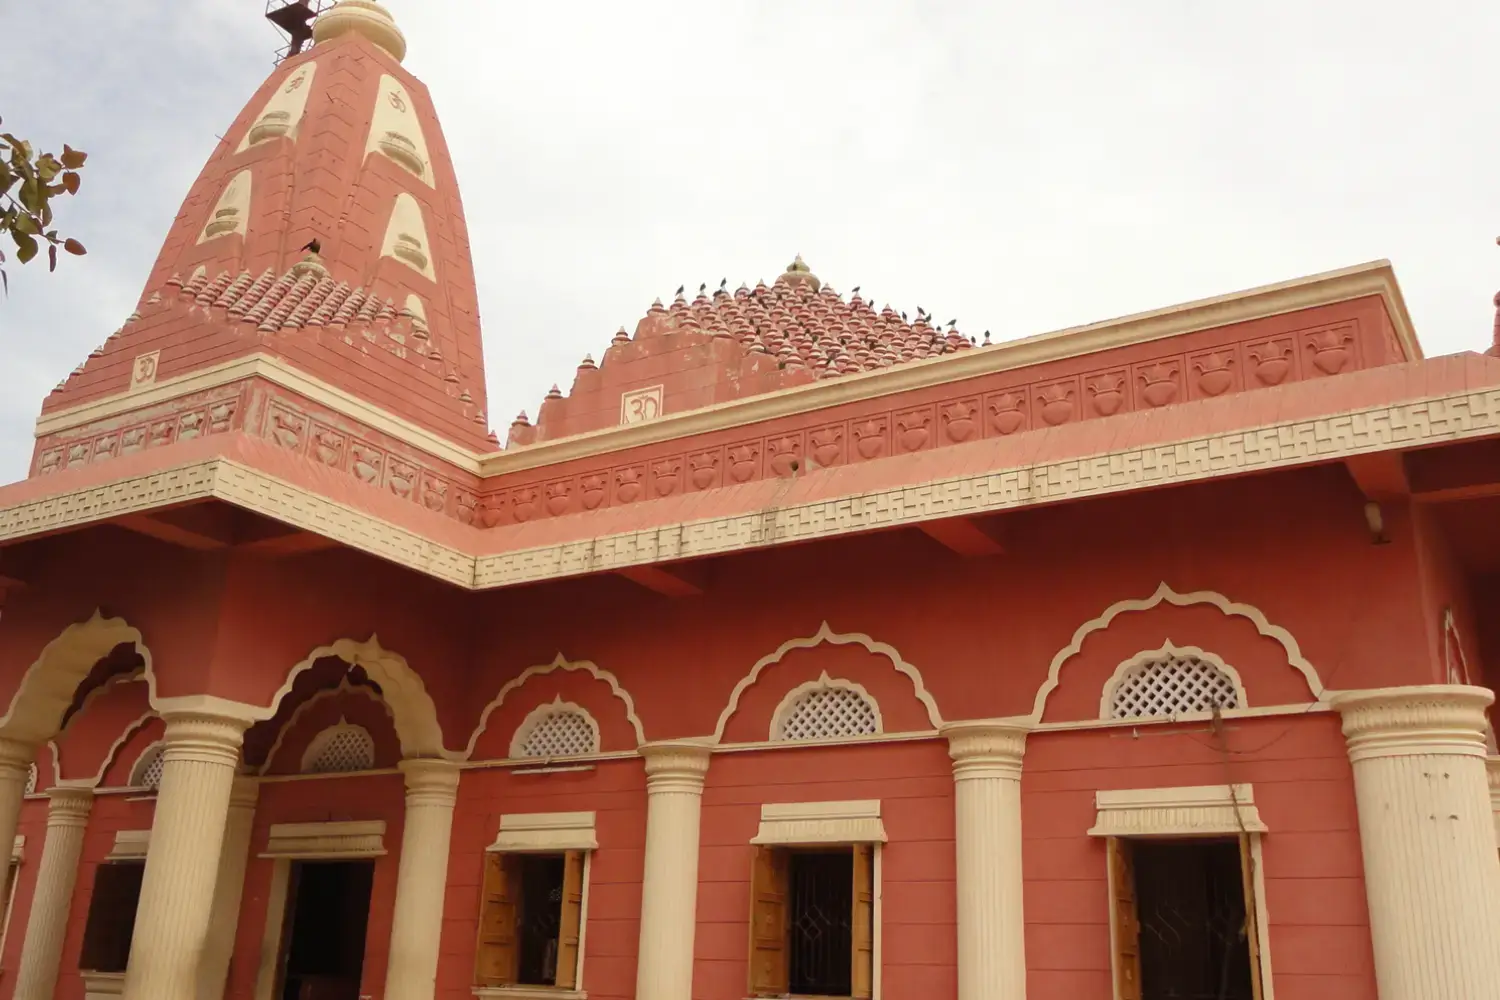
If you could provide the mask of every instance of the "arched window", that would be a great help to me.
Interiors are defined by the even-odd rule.
[[[1106,717],[1113,719],[1159,718],[1210,712],[1216,707],[1222,710],[1242,707],[1242,698],[1237,680],[1232,674],[1202,656],[1168,649],[1123,665],[1113,681],[1112,693],[1108,696]]]
[[[556,701],[532,712],[518,728],[512,743],[511,756],[518,759],[532,758],[547,759],[585,755],[599,752],[600,741],[597,723],[586,711],[577,706]]]
[[[153,791],[158,790],[162,776],[164,763],[163,756],[164,744],[158,742],[150,745],[140,755],[131,771],[129,782],[131,787],[147,789]]]
[[[774,716],[772,739],[778,741],[825,740],[878,734],[882,728],[878,706],[863,689],[849,682],[831,680],[825,676],[818,681],[801,687],[789,694]]]
[[[373,738],[364,727],[341,721],[321,731],[313,738],[304,754],[301,771],[308,774],[354,772],[374,769],[375,765],[375,746]]]

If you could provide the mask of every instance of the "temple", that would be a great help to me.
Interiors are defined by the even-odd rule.
[[[842,295],[799,257],[770,283],[692,287],[652,304],[497,437],[486,399],[476,287],[457,179],[429,92],[401,66],[408,41],[379,3],[344,0],[319,15],[308,47],[281,62],[232,123],[183,202],[133,313],[42,404],[29,478],[0,489],[0,843],[12,843],[0,944],[0,1000],[466,1000],[725,1000],[788,996],[888,1000],[1150,1000],[1468,1000],[1500,996],[1500,774],[1487,663],[1500,663],[1500,324],[1492,351],[1424,359],[1390,264],[1372,263],[1005,343],[857,287]]]

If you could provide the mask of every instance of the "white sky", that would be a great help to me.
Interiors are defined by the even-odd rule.
[[[1486,348],[1500,273],[1500,134],[1494,119],[1500,4],[1468,0],[1421,5],[1275,0],[1233,5],[1219,0],[1027,0],[750,0],[514,3],[495,0],[388,0],[409,41],[408,67],[431,87],[457,164],[479,280],[493,424],[501,435],[518,409],[534,410],[553,381],[568,389],[577,362],[682,284],[771,280],[799,251],[823,280],[911,312],[917,305],[1003,340],[1384,257],[1393,260],[1428,355]],[[39,400],[127,316],[184,194],[222,133],[269,70],[278,36],[262,19],[264,0],[10,0],[0,12],[7,57],[0,61],[0,111],[5,128],[52,149],[66,141],[91,153],[81,194],[60,208],[58,225],[90,248],[48,276],[44,263],[9,267],[10,293],[0,309],[0,482],[25,475]]]

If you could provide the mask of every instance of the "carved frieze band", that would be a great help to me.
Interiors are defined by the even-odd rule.
[[[456,584],[482,589],[807,540],[946,517],[968,516],[1044,502],[1056,502],[1340,459],[1351,455],[1500,435],[1500,388],[1364,410],[1333,417],[1294,421],[1174,443],[949,479],[754,513],[697,521],[477,558],[236,463],[216,459],[0,509],[0,541],[84,524],[177,502],[215,497]]]

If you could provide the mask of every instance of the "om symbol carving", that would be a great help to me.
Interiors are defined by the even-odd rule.
[[[661,415],[663,398],[663,385],[659,385],[624,393],[621,397],[621,417],[620,421],[622,425],[638,423],[654,419]]]
[[[285,93],[291,93],[300,88],[305,83],[306,75],[298,75],[289,81],[282,91]]]
[[[388,95],[388,100],[391,106],[398,112],[405,112],[407,109],[407,103],[399,91],[391,91]]]

